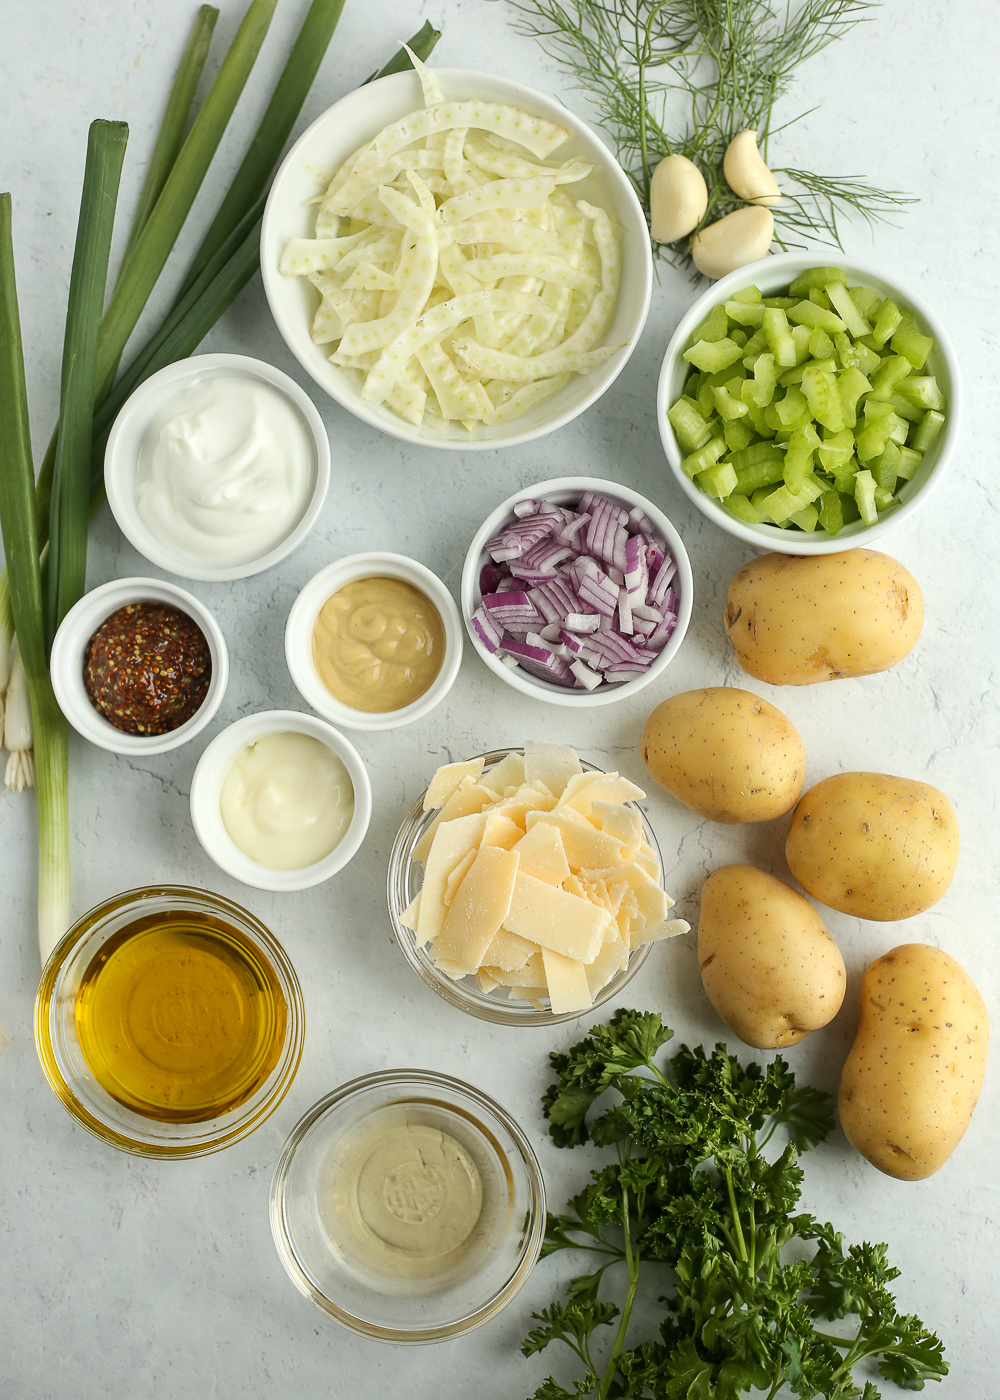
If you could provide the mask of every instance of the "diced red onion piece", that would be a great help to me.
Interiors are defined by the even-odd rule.
[[[628,593],[625,587],[619,589],[618,617],[619,629],[624,635],[632,635],[634,631],[632,616]]]
[[[474,630],[486,649],[492,654],[496,653],[499,649],[503,634],[503,630],[490,615],[484,606],[480,605],[474,613],[471,621]]]
[[[569,669],[579,682],[589,691],[596,689],[602,682],[602,676],[593,671],[582,661],[578,659],[570,663]]]
[[[588,614],[568,613],[564,620],[564,626],[568,631],[580,633],[590,633],[598,630],[601,620],[600,615],[595,613]]]
[[[536,502],[531,499],[516,502],[513,508],[514,515],[518,518],[522,518],[536,513],[538,508]]]
[[[491,563],[486,563],[481,570],[479,578],[479,588],[481,595],[493,593],[497,588],[504,576],[499,568]]]

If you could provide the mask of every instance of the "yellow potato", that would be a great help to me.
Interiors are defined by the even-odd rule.
[[[792,874],[810,895],[833,908],[856,917],[884,921],[906,918],[932,907],[946,892],[955,872],[959,846],[958,821],[946,796],[926,783],[875,773],[845,773],[822,780],[801,797],[792,815],[784,852]]]
[[[748,1045],[761,1048],[783,1048],[796,1044],[812,1031],[827,1024],[839,1011],[845,994],[846,976],[842,954],[811,904],[782,881],[749,865],[731,865],[715,870],[703,888],[698,935],[698,956],[704,988],[715,1010],[735,1034]]]
[[[903,944],[871,963],[861,980],[859,1029],[842,1073],[838,1101],[841,1123],[851,1144],[879,1170],[902,1180],[920,1180],[936,1172],[953,1152],[967,1128],[981,1090],[987,1057],[989,1032],[986,1007],[974,983],[957,961],[940,949],[920,944]]]
[[[772,553],[750,561],[734,575],[729,588],[725,611],[725,627],[744,671],[773,685],[804,685],[844,677],[856,677],[886,670],[901,661],[915,645],[923,626],[924,606],[919,584],[901,564],[882,553],[854,548],[843,553],[796,557]]]
[[[774,819],[790,810],[801,792],[804,770],[804,750],[800,736],[785,716],[765,700],[734,687],[715,687],[678,694],[660,704],[648,718],[641,741],[641,756],[652,777],[681,802],[701,816],[726,824]]]

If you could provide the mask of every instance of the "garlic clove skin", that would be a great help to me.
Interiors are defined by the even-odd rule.
[[[781,190],[774,176],[759,153],[756,130],[746,129],[737,134],[729,144],[724,157],[723,169],[726,180],[735,194],[758,205],[771,206],[781,197]]]
[[[742,266],[765,256],[769,250],[774,234],[774,219],[769,209],[757,206],[745,206],[706,226],[691,242],[690,251],[696,267],[707,277],[717,279]]]
[[[669,243],[686,236],[698,225],[707,208],[708,194],[706,183],[698,167],[683,155],[674,154],[661,159],[651,176],[650,191],[651,237],[656,242]]]

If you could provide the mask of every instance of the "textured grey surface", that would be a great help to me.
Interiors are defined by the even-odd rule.
[[[192,746],[136,764],[72,741],[73,910],[77,913],[125,887],[166,879],[205,885],[239,900],[269,923],[286,947],[306,989],[307,1043],[298,1079],[272,1120],[241,1145],[199,1162],[160,1165],[119,1155],[77,1128],[46,1088],[32,1047],[31,1006],[39,970],[34,935],[33,798],[0,799],[0,1020],[12,1041],[0,1054],[0,1391],[7,1400],[117,1396],[376,1397],[395,1385],[418,1397],[529,1395],[557,1359],[524,1360],[517,1349],[531,1313],[575,1270],[566,1255],[541,1264],[505,1315],[457,1343],[402,1352],[349,1336],[309,1307],[286,1280],[270,1241],[266,1207],[269,1176],[284,1137],[310,1103],[348,1077],[394,1064],[427,1066],[465,1077],[499,1098],[534,1137],[555,1205],[587,1174],[589,1156],[551,1148],[538,1109],[549,1049],[570,1044],[579,1032],[490,1028],[440,1003],[397,955],[384,911],[385,862],[397,823],[437,763],[529,737],[571,742],[590,758],[642,778],[637,744],[648,708],[675,690],[743,681],[784,709],[806,741],[808,784],[838,770],[870,769],[924,778],[946,791],[958,811],[964,844],[954,887],[935,909],[902,925],[870,924],[824,912],[850,968],[849,1000],[838,1020],[789,1054],[802,1078],[832,1089],[854,1030],[857,978],[870,959],[905,940],[938,943],[960,960],[995,1007],[1000,959],[995,938],[997,725],[996,237],[1000,206],[995,176],[997,10],[973,0],[892,8],[809,66],[784,112],[821,105],[788,139],[787,164],[869,177],[923,197],[872,245],[861,226],[847,232],[847,247],[917,286],[949,327],[964,370],[969,412],[956,463],[928,509],[884,542],[923,584],[928,618],[918,649],[896,671],[863,680],[781,691],[745,679],[732,660],[720,621],[727,580],[749,552],[698,516],[668,481],[651,409],[660,355],[691,290],[684,277],[664,269],[643,340],[622,376],[596,408],[552,438],[524,448],[464,455],[406,448],[320,401],[334,449],[334,489],[312,538],[272,573],[231,585],[191,585],[217,613],[230,645],[233,675],[219,718]],[[325,886],[299,895],[269,895],[236,885],[206,860],[190,828],[186,793],[200,749],[226,723],[257,708],[302,706],[283,665],[282,625],[298,587],[325,562],[363,547],[405,551],[433,567],[456,592],[467,540],[498,499],[535,480],[578,471],[621,480],[653,497],[685,533],[698,588],[690,634],[667,678],[630,703],[571,716],[500,687],[470,652],[448,700],[427,720],[394,734],[356,736],[371,771],[375,809],[369,837],[351,868]],[[54,415],[66,290],[89,119],[127,118],[132,130],[121,204],[130,209],[194,4],[41,0],[4,9],[2,185],[13,190],[17,265],[36,449],[41,453]],[[849,1240],[884,1239],[900,1269],[899,1303],[941,1331],[954,1369],[938,1393],[966,1400],[995,1395],[994,1322],[997,1287],[996,1086],[992,1073],[969,1134],[945,1169],[926,1182],[905,1185],[878,1175],[837,1135],[808,1158],[804,1206],[833,1221]],[[442,64],[489,68],[587,107],[532,43],[510,30],[505,3],[350,1],[299,127],[369,73],[426,15],[443,26]],[[696,921],[699,883],[714,865],[744,859],[783,875],[783,823],[731,830],[700,822],[655,792],[648,803],[681,912]],[[700,991],[692,936],[655,949],[624,1003],[660,1009],[682,1039],[713,1042],[723,1030]],[[284,0],[183,246],[193,247],[264,104],[306,0]],[[276,334],[257,282],[243,294],[203,347],[270,359],[318,396]],[[154,571],[124,543],[105,509],[93,527],[89,582]],[[216,38],[232,36],[240,6],[225,5]]]

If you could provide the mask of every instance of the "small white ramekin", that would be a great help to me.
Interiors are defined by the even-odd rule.
[[[288,376],[271,365],[251,357],[222,353],[198,355],[173,363],[146,379],[130,396],[115,419],[105,450],[105,489],[112,512],[125,537],[148,561],[180,577],[205,581],[228,581],[261,573],[287,556],[303,541],[311,529],[324,503],[330,480],[331,458],[328,436],[322,418],[309,396]],[[236,565],[214,565],[178,551],[151,532],[139,511],[135,494],[142,442],[151,423],[172,399],[197,383],[216,376],[260,381],[280,391],[302,419],[313,446],[312,487],[308,502],[297,523],[279,544],[264,554]]]
[[[218,711],[228,683],[229,663],[225,639],[214,617],[198,599],[175,584],[151,578],[133,577],[113,580],[86,593],[66,615],[53,640],[50,659],[50,674],[56,698],[66,719],[85,739],[106,750],[127,755],[155,754],[182,746],[206,727]],[[168,733],[152,736],[132,735],[114,727],[95,708],[86,691],[83,676],[84,654],[88,642],[105,620],[125,605],[138,602],[165,603],[189,615],[203,632],[211,652],[212,676],[203,704],[188,721]]]
[[[424,717],[445,697],[457,677],[462,657],[462,627],[457,606],[443,582],[422,563],[394,553],[366,552],[344,557],[321,570],[303,587],[289,613],[285,633],[285,657],[293,682],[308,704],[327,719],[344,727],[370,731],[383,731],[402,727]],[[438,675],[425,693],[406,707],[382,713],[368,713],[349,706],[335,698],[321,680],[314,662],[313,634],[320,611],[331,596],[352,582],[372,577],[388,577],[405,581],[424,593],[440,614],[445,634],[445,654]]]
[[[204,850],[221,869],[243,883],[254,888],[277,891],[294,891],[309,888],[328,880],[346,866],[361,846],[369,825],[372,807],[371,789],[366,767],[352,744],[333,727],[312,716],[295,711],[279,710],[248,715],[224,729],[207,747],[196,766],[191,785],[190,808],[193,827]],[[269,867],[248,857],[234,842],[226,829],[221,810],[221,789],[233,763],[244,748],[267,735],[291,732],[304,734],[322,741],[343,763],[354,787],[354,815],[341,841],[326,857],[305,867],[285,870]]]
[[[488,668],[507,684],[529,697],[572,708],[596,708],[632,696],[662,674],[681,646],[692,615],[693,576],[688,555],[677,528],[653,502],[631,489],[610,481],[580,476],[553,479],[529,486],[502,502],[487,518],[474,537],[466,555],[461,584],[461,603],[466,629],[475,649]],[[472,627],[472,616],[482,599],[479,582],[482,569],[490,560],[484,545],[514,519],[514,504],[529,499],[544,499],[563,506],[576,501],[588,490],[604,495],[631,512],[636,506],[646,513],[677,563],[678,620],[672,636],[645,674],[631,681],[603,684],[592,691],[575,690],[533,676],[519,667],[508,667],[485,647]]]

